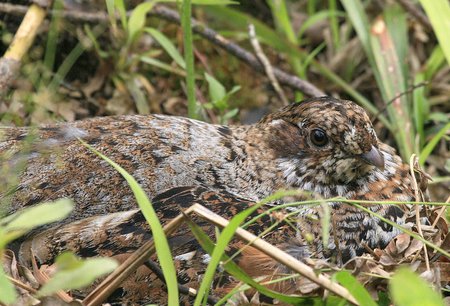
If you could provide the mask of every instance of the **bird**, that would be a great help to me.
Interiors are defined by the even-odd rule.
[[[373,212],[399,225],[404,224],[406,207],[383,204],[382,201],[415,201],[409,165],[404,164],[393,148],[379,140],[365,110],[353,102],[326,96],[313,98],[292,104],[264,117],[257,124],[241,126],[215,125],[191,119],[164,115],[134,115],[96,118],[68,123],[45,125],[34,129],[9,127],[0,129],[0,155],[6,156],[1,163],[5,168],[23,170],[14,182],[2,182],[3,186],[10,185],[0,192],[1,201],[8,204],[7,212],[11,213],[38,203],[68,197],[74,199],[75,207],[71,215],[56,226],[68,229],[69,237],[74,237],[83,228],[102,223],[103,230],[117,214],[124,218],[122,225],[142,224],[132,192],[118,172],[80,143],[78,137],[119,164],[134,177],[150,198],[187,186],[193,190],[204,188],[219,197],[231,198],[234,205],[222,200],[219,212],[230,218],[244,206],[258,202],[280,189],[294,189],[321,199],[341,197],[352,200],[367,200],[375,202],[363,205]],[[347,203],[335,200],[327,203],[327,209],[320,205],[295,207],[297,228],[294,232],[284,231],[290,236],[273,240],[298,257],[337,258],[340,263],[362,254],[369,248],[382,248],[399,233],[399,229]],[[87,255],[108,255],[130,251],[146,237],[136,226],[136,245],[124,246],[118,245],[102,251],[103,244],[83,246],[89,239],[67,246]],[[329,244],[323,245],[322,222],[327,210],[331,217]],[[28,241],[38,241],[50,227],[45,227],[27,237]],[[159,205],[159,214],[174,217],[169,211],[173,205]],[[42,248],[43,254],[55,254]],[[183,197],[178,195],[175,202],[179,203]],[[208,205],[209,201],[202,199],[201,203]],[[56,242],[54,250],[60,250]]]

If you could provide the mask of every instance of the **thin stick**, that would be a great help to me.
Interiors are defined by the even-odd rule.
[[[274,74],[273,69],[270,62],[264,53],[262,49],[256,36],[254,24],[249,24],[249,35],[250,41],[257,56],[263,66],[264,66],[265,72],[271,83],[275,91],[276,91],[282,102],[286,107],[289,103]]]
[[[418,188],[417,181],[415,177],[414,170],[414,166],[416,163],[416,156],[417,155],[413,154],[410,159],[410,172],[412,179],[413,187],[415,195],[416,201],[420,201],[419,189]],[[420,213],[419,204],[416,204],[415,207],[416,220],[416,224],[418,229],[418,234],[423,238],[424,238],[420,222]],[[423,245],[425,261],[427,269],[427,271],[430,271],[430,267],[428,255],[427,248],[426,244]]]
[[[16,286],[21,288],[33,294],[36,294],[38,291],[35,289],[9,276],[6,277],[9,279],[10,283],[11,282]]]
[[[0,95],[5,94],[18,74],[20,69],[20,63],[23,56],[27,53],[37,34],[37,32],[46,15],[46,10],[36,4],[32,4],[26,11],[25,15],[17,31],[14,36],[13,40],[2,58],[0,58]]]
[[[121,283],[139,267],[146,262],[154,252],[155,248],[153,240],[147,242],[138,249],[129,257],[112,273],[101,282],[83,301],[83,305],[90,306],[99,305],[108,298]],[[168,236],[174,232],[182,223],[184,219],[184,215],[180,214],[169,222],[168,224],[164,226],[164,233]],[[185,211],[189,213],[192,209],[191,207]]]
[[[432,225],[432,228],[434,228],[444,212],[445,212],[446,208],[446,206],[442,206],[435,220]],[[445,202],[445,203],[449,203],[450,201],[450,195]]]
[[[247,242],[252,241],[252,246],[282,264],[321,286],[326,289],[347,300],[353,304],[360,305],[347,289],[336,283],[331,281],[330,279],[322,274],[318,274],[310,267],[299,261],[289,254],[273,246],[269,243],[261,239],[247,231],[238,227],[235,233],[238,237]],[[229,223],[229,221],[206,208],[198,204],[193,204],[193,211],[201,217],[221,227],[226,227]]]

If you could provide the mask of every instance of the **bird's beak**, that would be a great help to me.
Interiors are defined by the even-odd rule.
[[[366,162],[382,170],[384,170],[385,165],[384,158],[381,152],[374,146],[372,146],[370,151],[359,156]]]

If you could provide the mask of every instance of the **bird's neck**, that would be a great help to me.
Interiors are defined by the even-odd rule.
[[[309,160],[308,157],[304,158],[279,158],[277,162],[279,170],[283,173],[283,178],[286,183],[287,188],[298,189],[316,194],[323,198],[342,197],[353,199],[396,200],[406,201],[411,199],[411,195],[399,192],[394,189],[392,182],[394,179],[399,185],[406,186],[402,189],[408,189],[410,182],[410,176],[408,172],[407,166],[403,164],[398,156],[393,153],[393,149],[385,145],[382,151],[386,164],[383,170],[370,166],[370,168],[362,170],[356,175],[352,176],[346,181],[334,181],[329,179],[330,175],[326,173],[326,165],[322,164],[318,165],[313,169],[308,167]]]

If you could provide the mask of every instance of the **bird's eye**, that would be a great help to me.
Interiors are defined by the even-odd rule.
[[[311,131],[310,138],[311,142],[315,145],[319,147],[322,147],[328,144],[328,138],[326,134],[323,130],[319,129],[315,129]]]

